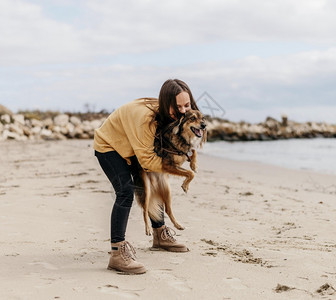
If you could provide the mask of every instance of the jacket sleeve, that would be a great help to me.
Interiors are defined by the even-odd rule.
[[[128,119],[128,126],[125,126],[125,130],[129,141],[140,164],[143,169],[148,172],[162,172],[162,158],[157,155],[154,150],[154,140],[156,128],[156,123],[150,123],[151,118],[149,115],[145,115],[137,114],[137,116],[133,115],[133,119]],[[128,113],[128,118],[130,118],[132,114]]]
[[[151,129],[146,121],[141,127],[143,127],[142,130],[140,128],[139,137],[139,142],[133,148],[139,162],[143,169],[148,172],[162,172],[162,158],[157,155],[154,150],[154,142],[155,130],[153,125]]]

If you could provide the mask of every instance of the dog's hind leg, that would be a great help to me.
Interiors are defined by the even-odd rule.
[[[161,188],[160,189],[161,193],[160,197],[163,199],[164,199],[165,208],[165,212],[166,212],[171,221],[178,230],[184,230],[184,227],[178,223],[176,219],[173,214],[172,207],[172,200],[170,188],[168,180],[166,176],[164,174],[164,178],[163,176],[160,183]]]
[[[145,199],[143,207],[143,214],[145,225],[145,233],[150,236],[152,232],[150,224],[149,211],[149,205],[151,194],[151,187],[150,189],[151,183],[148,174],[144,173],[143,177],[144,181]]]

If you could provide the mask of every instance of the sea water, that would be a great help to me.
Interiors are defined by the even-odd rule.
[[[292,139],[286,140],[264,141],[233,142],[219,141],[206,143],[200,151],[206,154],[230,159],[234,160],[259,162],[276,165],[288,168],[308,170],[331,174],[336,174],[336,138],[316,138],[312,139]]]

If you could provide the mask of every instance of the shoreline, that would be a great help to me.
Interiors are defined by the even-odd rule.
[[[336,175],[336,171],[333,167],[336,163],[333,153],[336,148],[336,139],[317,138],[315,139],[278,140],[267,141],[266,145],[264,141],[252,141],[247,143],[243,141],[239,142],[216,141],[216,142],[207,143],[199,152],[212,156],[237,161],[250,162],[258,162],[273,166],[278,166],[294,170],[299,170],[316,172],[322,174]]]
[[[171,253],[160,251],[150,251],[151,237],[146,236],[141,211],[135,202],[132,208],[127,230],[127,238],[137,250],[137,258],[149,269],[145,275],[125,276],[106,270],[109,247],[109,221],[113,198],[109,184],[93,155],[92,140],[67,140],[62,141],[18,142],[1,142],[0,159],[3,176],[0,181],[0,225],[4,233],[1,240],[1,287],[3,299],[110,299],[111,295],[123,299],[155,299],[166,296],[175,299],[300,299],[335,297],[336,278],[334,256],[336,240],[333,230],[336,225],[335,215],[336,176],[301,170],[294,170],[252,162],[241,162],[199,154],[199,169],[186,196],[180,187],[182,178],[171,177],[174,215],[187,228],[183,231],[176,231],[178,240],[187,244],[191,251],[187,253]],[[170,221],[166,218],[167,225],[171,226]]]

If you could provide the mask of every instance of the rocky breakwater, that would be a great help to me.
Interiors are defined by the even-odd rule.
[[[242,141],[265,140],[290,139],[295,138],[314,138],[319,137],[332,138],[336,138],[336,124],[321,123],[313,122],[300,123],[288,120],[287,116],[283,116],[281,121],[268,117],[264,122],[255,124],[243,122],[236,123],[225,120],[207,117],[207,122],[208,140],[211,141],[219,140],[232,141]]]
[[[4,106],[0,105],[0,141],[11,139],[23,141],[28,140],[49,140],[80,139],[89,139],[93,138],[94,130],[100,126],[109,114],[107,113],[75,114],[55,114],[51,117],[42,117],[40,116],[36,118],[22,114],[14,114]],[[336,124],[319,123],[313,122],[300,123],[288,120],[286,116],[283,116],[281,121],[268,117],[264,122],[255,124],[244,122],[236,123],[221,119],[207,117],[207,121],[208,141],[222,140],[231,141],[275,140],[280,139],[303,138],[313,138],[317,137],[336,138]]]
[[[31,140],[62,140],[72,138],[85,139],[89,139],[93,138],[94,132],[95,129],[101,126],[105,118],[101,118],[92,120],[83,120],[77,116],[72,116],[68,114],[59,114],[52,118],[48,118],[41,120],[31,118],[27,118],[22,114],[14,114],[3,106],[0,106],[0,141],[11,139],[22,141]]]

